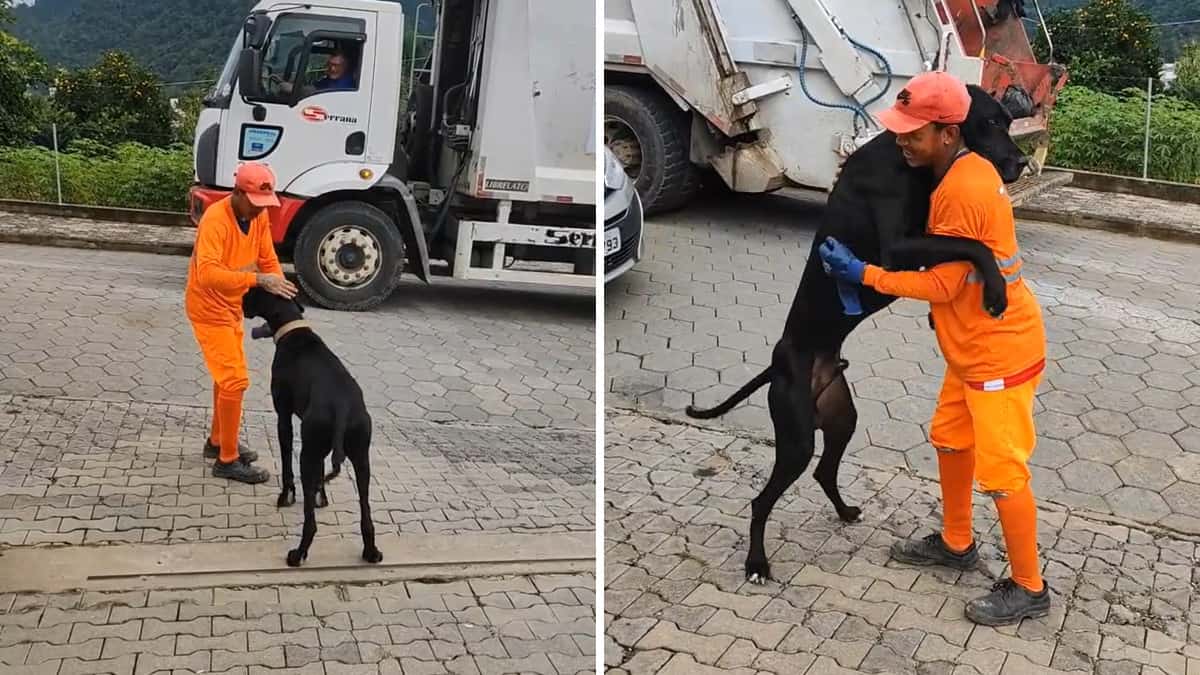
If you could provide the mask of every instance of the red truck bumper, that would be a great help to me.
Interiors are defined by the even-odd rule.
[[[278,244],[283,242],[290,226],[296,215],[307,200],[283,195],[278,195],[281,203],[279,207],[267,209],[270,219],[273,242]],[[204,212],[213,204],[231,195],[231,190],[193,185],[189,191],[189,216],[193,224],[197,225]]]

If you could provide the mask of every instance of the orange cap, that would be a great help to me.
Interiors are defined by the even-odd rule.
[[[251,204],[260,207],[280,207],[280,202],[275,193],[276,178],[270,168],[257,162],[248,162],[241,165],[237,170],[235,178],[235,187],[245,193]]]
[[[953,75],[945,72],[935,71],[920,74],[910,80],[897,97],[896,103],[890,108],[878,114],[879,121],[887,129],[897,134],[910,133],[930,123],[959,124],[966,120],[972,100],[965,84]]]

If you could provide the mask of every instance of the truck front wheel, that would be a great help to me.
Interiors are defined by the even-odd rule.
[[[647,215],[679,208],[694,196],[699,186],[697,169],[690,161],[690,118],[662,93],[644,87],[613,85],[605,88],[604,141],[633,179]]]
[[[364,202],[340,202],[323,207],[305,224],[297,240],[294,256],[295,264],[303,290],[316,304],[329,309],[355,311],[372,309],[388,298],[399,282],[405,259],[404,243],[395,223],[379,208]]]

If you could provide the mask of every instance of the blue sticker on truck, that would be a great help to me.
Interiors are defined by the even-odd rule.
[[[283,132],[283,127],[243,124],[241,131],[241,140],[239,154],[239,160],[255,160],[265,157],[274,151],[280,142]]]

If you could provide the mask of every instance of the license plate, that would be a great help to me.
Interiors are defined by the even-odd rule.
[[[619,229],[613,228],[605,232],[604,246],[605,244],[604,254],[606,257],[619,251],[622,245],[621,238],[621,234]]]

